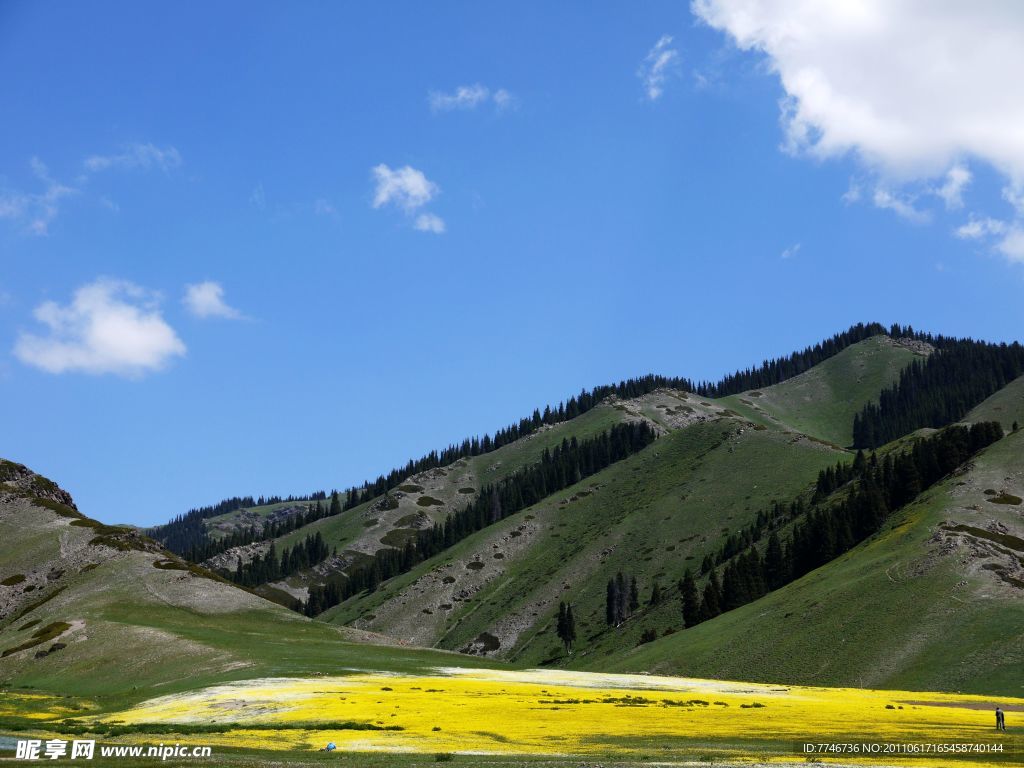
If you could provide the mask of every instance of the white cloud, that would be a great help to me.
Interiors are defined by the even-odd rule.
[[[1003,238],[995,245],[995,249],[1009,261],[1015,263],[1024,263],[1024,227],[1015,225],[1008,230]]]
[[[877,208],[890,210],[908,221],[920,224],[930,221],[930,213],[915,208],[912,201],[903,198],[883,186],[877,186],[874,191],[872,201]]]
[[[224,299],[224,289],[219,283],[212,281],[205,281],[200,283],[186,285],[183,303],[188,311],[193,315],[199,318],[212,318],[239,319],[243,317],[239,311],[226,303]]]
[[[956,164],[948,171],[943,185],[934,191],[944,202],[947,209],[951,210],[963,208],[963,200],[962,196],[964,189],[971,183],[972,175],[968,168],[961,164]]]
[[[172,146],[161,148],[149,143],[135,143],[127,146],[121,153],[109,155],[94,155],[85,159],[84,164],[86,170],[93,173],[114,168],[125,169],[138,169],[147,170],[155,167],[166,172],[181,165],[181,156],[178,150]]]
[[[374,209],[393,204],[409,213],[431,201],[440,191],[439,187],[428,179],[422,172],[409,166],[393,170],[385,164],[379,164],[371,170],[376,183],[373,204]]]
[[[15,356],[24,363],[51,373],[80,372],[92,374],[110,373],[134,378],[164,368],[172,359],[186,354],[186,346],[163,318],[155,295],[129,282],[102,278],[77,289],[70,304],[62,306],[50,300],[35,308],[34,317],[48,329],[46,336],[21,332],[13,349]]]
[[[959,239],[978,241],[986,240],[990,242],[995,252],[999,254],[1012,263],[1024,263],[1024,224],[1019,220],[1011,222],[986,217],[982,218],[971,216],[966,224],[961,225],[954,232]]]
[[[0,191],[0,218],[22,223],[29,233],[40,236],[49,235],[49,227],[59,213],[61,199],[81,193],[87,184],[92,174],[110,169],[148,169],[154,167],[167,171],[181,164],[181,154],[173,147],[161,149],[151,144],[132,144],[120,154],[91,156],[82,161],[85,171],[76,177],[77,188],[60,182],[52,178],[45,164],[37,157],[30,158],[30,166],[33,176],[44,186],[41,192]],[[116,213],[119,209],[117,204],[102,195],[99,199],[100,204]]]
[[[500,111],[515,105],[515,98],[508,90],[501,88],[494,91],[478,83],[473,85],[460,86],[450,93],[431,91],[428,95],[428,101],[433,112],[442,112],[458,110],[473,110],[480,106],[492,103]]]
[[[430,213],[425,213],[419,215],[416,219],[414,225],[415,229],[436,234],[443,234],[446,230],[445,222],[439,217]]]
[[[788,260],[795,257],[799,252],[802,246],[803,245],[798,242],[784,249],[781,254],[781,258],[784,260]]]
[[[1012,228],[1024,228],[1024,95],[1018,78],[1024,67],[1024,3],[989,0],[962,3],[927,0],[835,2],[824,3],[813,0],[692,0],[691,10],[707,24],[729,35],[741,50],[762,52],[786,93],[780,103],[786,150],[825,159],[853,153],[880,182],[872,201],[916,222],[928,216],[894,191],[909,184],[941,198],[949,211],[963,207],[963,192],[973,177],[966,163],[983,162],[1005,178],[1004,198],[1017,209]],[[1008,228],[995,250],[1017,262],[1018,242]],[[967,224],[956,232],[970,233],[983,226]]]
[[[371,170],[376,183],[373,204],[375,209],[388,205],[392,205],[400,209],[408,216],[415,216],[417,211],[428,203],[440,192],[440,188],[420,171],[408,165],[394,170],[384,164],[379,164]],[[416,230],[440,234],[445,231],[445,223],[441,218],[431,213],[424,212],[415,217],[414,226]]]
[[[958,158],[972,156],[986,161],[1011,178],[1024,179],[1024,90],[1019,87],[1019,73],[1024,70],[1024,4],[989,0],[964,3],[912,0],[896,3],[885,0],[822,3],[811,0],[693,0],[692,9],[706,23],[731,35],[741,49],[764,52],[788,95],[784,124],[795,148],[826,157],[854,150],[871,164],[900,177],[933,178],[950,168]]]
[[[31,234],[43,236],[49,234],[49,226],[59,213],[60,201],[67,197],[77,194],[80,190],[57,181],[51,177],[46,166],[39,158],[34,157],[29,161],[32,174],[42,186],[42,191],[29,193],[14,191],[5,191],[0,194],[0,218],[22,223]]]
[[[431,91],[428,98],[432,111],[448,111],[458,109],[468,110],[473,109],[488,100],[490,94],[489,89],[479,84],[469,86],[459,86],[451,93]]]
[[[660,98],[663,93],[666,80],[673,71],[673,67],[678,63],[679,55],[677,49],[671,47],[674,38],[669,35],[663,35],[648,53],[641,65],[637,73],[642,82],[645,96],[649,101],[654,101]]]
[[[862,188],[860,183],[856,182],[851,179],[848,189],[841,197],[842,202],[849,205],[860,201],[862,196]]]
[[[507,90],[502,87],[494,92],[492,98],[495,105],[499,111],[514,107],[517,103],[516,97]]]
[[[955,234],[959,239],[976,240],[981,239],[990,235],[997,235],[1005,233],[1007,229],[1006,222],[990,218],[979,218],[971,217],[968,223],[962,225],[955,230]]]
[[[1018,216],[1024,217],[1024,182],[1007,184],[1002,191],[1002,196],[1015,210]]]

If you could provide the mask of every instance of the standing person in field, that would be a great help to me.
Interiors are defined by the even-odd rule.
[[[1005,714],[998,705],[995,711],[996,719],[996,730],[1006,731],[1005,722]]]

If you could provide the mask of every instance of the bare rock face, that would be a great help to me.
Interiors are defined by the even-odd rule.
[[[53,502],[64,505],[72,509],[78,510],[71,495],[52,481],[33,472],[22,464],[0,459],[0,493]]]
[[[929,355],[936,350],[932,345],[927,342],[908,337],[892,339],[894,344],[908,349],[920,355],[925,356]]]

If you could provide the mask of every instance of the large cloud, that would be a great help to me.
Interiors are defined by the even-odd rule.
[[[1024,64],[1024,4],[1013,0],[858,0],[826,2],[815,0],[693,0],[693,11],[710,25],[731,35],[740,48],[765,52],[789,96],[783,121],[792,147],[827,157],[854,149],[867,161],[895,175],[938,176],[965,155],[983,159],[1017,182],[1024,182],[1024,91],[1019,80]]]
[[[110,373],[134,378],[165,367],[174,357],[185,355],[186,346],[163,318],[153,294],[129,282],[100,278],[77,289],[70,304],[64,307],[50,300],[37,307],[33,315],[47,328],[47,335],[21,333],[16,341],[14,353],[24,363],[51,373],[80,372],[95,374]]]
[[[950,209],[959,208],[971,175],[965,163],[982,161],[1005,177],[1005,197],[1012,203],[1024,189],[1024,93],[1019,80],[1024,68],[1024,3],[1013,0],[856,0],[824,2],[817,0],[692,0],[692,11],[709,25],[728,34],[741,49],[762,52],[785,90],[781,116],[788,150],[823,158],[854,153],[887,184],[922,183]],[[1013,260],[1019,252],[1021,210],[1015,224],[1005,223],[996,250]],[[894,203],[883,187],[875,202]],[[900,213],[898,204],[885,205]]]

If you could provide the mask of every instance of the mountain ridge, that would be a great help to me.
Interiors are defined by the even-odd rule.
[[[633,397],[608,396],[571,418],[544,425],[496,448],[424,470],[352,506],[328,497],[311,502],[312,518],[207,561],[217,575],[170,552],[133,529],[100,524],[78,512],[70,495],[24,468],[7,462],[0,526],[22,542],[23,561],[13,552],[0,559],[0,595],[25,615],[20,621],[0,612],[0,639],[9,654],[3,679],[51,685],[57,670],[84,681],[88,665],[115,663],[96,649],[130,635],[164,680],[190,661],[210,681],[299,670],[400,663],[503,664],[674,673],[821,684],[948,688],[930,657],[957,667],[947,680],[992,692],[1020,693],[1012,652],[998,658],[998,632],[1015,643],[1019,613],[1012,599],[1024,586],[1020,553],[1020,433],[1011,432],[889,519],[884,530],[793,582],[695,626],[686,624],[678,585],[689,571],[706,592],[711,574],[727,566],[722,551],[763,557],[767,532],[799,524],[821,490],[821,474],[845,463],[871,460],[848,448],[853,417],[899,383],[914,362],[942,355],[961,342],[916,333],[905,341],[876,334],[852,343],[781,382],[716,398],[661,386]],[[381,572],[338,605],[313,609],[316,621],[299,615],[315,590],[338,589],[382,552],[395,557],[433,527],[446,525],[504,481],[532,476],[550,457],[631,424],[647,425],[659,438],[588,475],[570,473],[520,509],[484,520],[482,527],[409,565],[408,572]],[[235,585],[232,560],[281,556],[316,536],[316,558],[246,591]],[[300,502],[284,501],[263,507],[231,509],[198,521],[223,537],[265,519],[279,525],[311,511]],[[978,403],[963,404],[967,424],[1000,420],[1005,430],[1024,417],[1023,376]],[[880,461],[920,445],[943,426],[906,434],[876,451]],[[36,660],[34,633],[49,626],[63,647]],[[63,552],[95,552],[54,579],[46,577]],[[962,616],[973,631],[939,632],[941,616]],[[843,627],[860,627],[859,654],[843,649]],[[614,612],[607,606],[615,580],[627,594]],[[568,605],[575,619],[571,637],[558,619]],[[25,601],[17,576],[41,591]],[[30,573],[22,563],[35,559],[42,570]],[[951,638],[952,650],[936,650],[942,638]],[[950,614],[949,601],[971,597]]]

